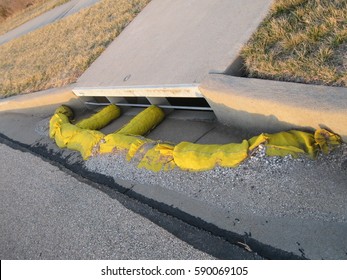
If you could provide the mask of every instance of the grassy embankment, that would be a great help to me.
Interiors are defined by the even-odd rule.
[[[242,51],[246,69],[250,77],[315,84],[347,87],[347,0],[276,0],[269,14]]]
[[[0,97],[5,97],[17,94],[42,90],[55,87],[60,87],[74,82],[120,33],[142,9],[151,0],[103,0],[93,6],[78,13],[0,46]]]

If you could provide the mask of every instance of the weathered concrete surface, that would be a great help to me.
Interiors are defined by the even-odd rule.
[[[77,97],[73,94],[71,85],[66,87],[58,88],[54,88],[50,89],[29,94],[20,95],[2,99],[0,99],[0,112],[7,111],[11,111],[29,109],[34,109],[39,110],[40,106],[41,107],[51,106],[53,108],[65,103],[69,103],[70,106],[75,107],[75,109],[84,107],[83,99]],[[47,108],[44,109],[47,110]]]
[[[346,142],[347,140],[347,88],[321,86],[292,83],[237,77],[222,75],[211,75],[199,86],[200,90],[213,109],[218,119],[224,124],[242,127],[255,133],[268,132],[273,132],[295,128],[303,128],[316,129],[320,127],[329,129],[341,135]]]
[[[230,236],[232,241],[234,233],[238,235],[237,239],[247,244],[256,252],[261,252],[262,248],[268,246],[289,253],[294,253],[297,258],[301,256],[314,259],[345,259],[346,245],[344,237],[346,230],[346,223],[333,221],[329,222],[313,216],[301,219],[289,213],[281,217],[272,214],[260,215],[246,211],[250,206],[248,202],[250,197],[254,197],[258,201],[267,198],[265,189],[272,189],[270,199],[265,208],[286,210],[281,208],[285,199],[289,195],[285,190],[293,191],[295,201],[291,201],[291,206],[298,205],[297,201],[306,200],[308,209],[315,209],[319,212],[322,207],[333,200],[337,206],[327,207],[333,209],[328,215],[334,216],[337,211],[344,212],[344,205],[333,199],[338,189],[343,197],[347,194],[343,188],[346,176],[343,170],[336,173],[337,177],[333,180],[322,179],[312,180],[316,177],[317,171],[313,169],[303,168],[302,174],[307,176],[295,175],[295,169],[279,176],[277,172],[266,175],[272,180],[264,180],[263,174],[265,165],[254,174],[254,179],[267,185],[258,187],[261,193],[252,189],[249,180],[235,180],[233,184],[222,186],[216,183],[212,183],[205,189],[200,189],[202,185],[193,178],[189,187],[182,175],[176,177],[183,183],[174,187],[166,185],[172,182],[166,179],[159,185],[149,184],[142,181],[133,182],[129,180],[120,178],[114,181],[122,186],[129,196],[146,202],[150,200],[150,205],[155,208],[159,206],[166,213],[173,215],[198,227],[207,229],[217,234],[221,231],[226,231],[226,237]],[[77,173],[84,169],[84,164],[79,154],[73,151],[59,149],[52,140],[39,134],[41,128],[47,127],[48,122],[57,105],[47,105],[36,108],[24,105],[24,109],[6,110],[0,113],[0,132],[15,141],[34,147],[38,145],[47,151],[46,158],[75,165],[73,171]],[[178,142],[184,140],[200,143],[222,143],[235,142],[235,131],[225,129],[219,132],[212,120],[208,119],[202,122],[198,121],[196,113],[190,114],[194,117],[189,121],[182,120],[179,116],[175,118],[173,113],[166,120],[148,135],[149,138]],[[132,117],[127,113],[105,129],[103,133],[109,133],[115,130]],[[317,191],[324,193],[335,192],[329,199],[315,200]],[[12,105],[18,98],[23,105],[25,97],[30,102],[30,95],[12,97]],[[239,186],[244,196],[236,198],[235,189]],[[128,176],[134,180],[135,173],[130,169]],[[97,179],[100,173],[92,173],[92,179]],[[225,204],[234,200],[236,207]],[[148,176],[160,176],[164,175],[148,174]],[[83,112],[85,116],[93,112]],[[44,253],[43,258],[50,257]],[[284,254],[284,258],[292,256]],[[246,173],[242,168],[239,172]],[[297,188],[289,187],[294,184]],[[44,246],[51,246],[47,242]],[[325,173],[318,170],[319,174]],[[38,249],[33,250],[35,254]],[[39,249],[43,248],[40,244]]]
[[[153,203],[164,204],[164,207],[171,207],[180,212],[182,216],[188,215],[192,216],[194,221],[198,221],[208,228],[216,227],[219,230],[224,230],[243,236],[247,242],[249,238],[267,245],[300,255],[311,258],[333,258],[345,259],[346,243],[344,237],[346,230],[346,223],[323,222],[319,220],[306,220],[293,218],[280,218],[271,216],[267,217],[264,216],[240,214],[235,211],[225,211],[220,209],[214,204],[210,204],[205,201],[199,201],[195,196],[190,196],[185,192],[177,192],[167,189],[165,185],[159,186],[137,184],[133,184],[126,181],[122,183],[128,189],[132,190],[127,192],[132,195],[132,197],[151,200]],[[42,104],[42,110],[38,115],[38,108],[41,94],[37,94],[36,104],[28,100],[28,105],[24,101],[24,97],[18,97],[19,103],[16,103],[15,98],[4,101],[2,109],[11,106],[15,111],[4,110],[1,114],[0,132],[12,139],[22,143],[30,145],[40,143],[40,138],[35,131],[37,123],[48,120],[49,116],[53,113],[52,107],[47,96],[46,103]],[[233,99],[229,99],[228,90],[230,86],[229,82],[222,83],[218,81],[210,87],[211,91],[218,86],[223,85],[219,90],[215,92],[215,96],[219,96],[223,99],[211,103],[219,117],[223,119],[223,111],[220,115],[218,110],[223,106],[228,112],[225,120],[233,120],[232,125],[235,125],[234,119],[234,115],[238,116],[239,112],[233,113],[239,109],[244,116],[243,120],[244,124],[248,124],[255,132],[256,129],[263,130],[262,123],[266,123],[265,128],[272,129],[271,125],[278,125],[279,122],[284,127],[292,127],[293,123],[283,123],[287,120],[278,119],[264,114],[272,107],[262,107],[265,101],[273,100],[273,95],[282,87],[278,84],[271,86],[272,81],[263,85],[263,91],[256,90],[255,93],[259,98],[255,101],[252,96],[244,101],[236,110],[232,109]],[[149,137],[153,136],[160,139],[179,141],[179,138],[188,137],[190,141],[208,143],[205,137],[210,135],[211,140],[216,141],[215,131],[210,123],[203,124],[198,129],[194,123],[194,130],[186,123],[187,135],[182,134],[182,127],[180,123],[176,121],[171,121],[170,125],[171,129],[176,131],[171,135],[167,132],[168,128],[165,123],[150,134]],[[295,100],[298,96],[302,85],[293,85],[292,90],[292,95],[285,97],[279,94],[276,100],[279,102],[284,100],[301,110],[307,105]],[[71,101],[76,102],[77,108],[82,106],[80,101],[74,99],[69,90],[66,95],[62,96],[58,103],[65,103]],[[212,183],[210,187],[206,192],[213,198],[213,194],[220,186]],[[331,96],[325,95],[324,90],[318,92],[325,98],[323,104],[329,104]],[[158,72],[148,69],[146,74],[161,75],[160,69],[152,68]],[[241,182],[242,189],[246,196],[252,196],[251,190],[244,188],[244,182]],[[279,113],[292,114],[289,109],[282,107],[282,109],[278,109]],[[285,181],[289,181],[293,184],[301,184],[297,180],[293,180],[293,177],[288,177]],[[194,72],[197,68],[193,71],[189,73],[193,76],[187,74],[184,78],[190,79],[199,72]],[[256,109],[262,106],[261,111],[245,111],[248,106]],[[235,97],[247,98],[247,91],[241,91],[243,92]],[[113,72],[113,68],[107,68],[109,71],[99,74],[106,76]],[[250,79],[245,79],[243,86],[255,82]],[[214,1],[213,3],[224,3],[224,5],[235,1]],[[274,190],[278,185],[277,178],[271,175],[274,180]],[[264,98],[264,94],[269,91],[273,93],[268,95],[268,99]],[[227,103],[228,107],[225,105],[217,105],[219,101]],[[251,114],[256,114],[257,118],[247,118]],[[316,108],[321,108],[323,105],[316,102]],[[198,2],[213,5],[212,2],[202,1]],[[208,88],[205,81],[201,88],[203,89]],[[339,108],[344,111],[344,105],[342,101]],[[175,75],[177,71],[172,70],[171,75],[177,78]],[[165,1],[152,1],[162,5]],[[310,102],[316,100],[310,94]],[[131,80],[133,76],[126,76],[129,78],[124,83]],[[164,53],[157,49],[159,56]],[[280,202],[279,198],[270,203]],[[219,140],[224,143],[227,137]],[[54,148],[53,153],[57,153],[57,147]],[[319,207],[320,203],[315,203],[314,206]],[[331,108],[324,105],[325,110]],[[189,3],[197,3],[197,1],[190,1]],[[217,74],[215,77],[221,77],[226,78]],[[310,176],[317,176],[315,172]],[[141,65],[147,60],[143,59]],[[303,116],[301,111],[298,116]],[[49,140],[52,146],[56,146],[55,145]],[[175,49],[169,49],[174,53]],[[194,51],[190,55],[195,56]],[[258,124],[252,124],[256,120]],[[205,57],[210,57],[208,53]],[[113,66],[108,63],[108,67]],[[276,103],[271,106],[276,107]],[[21,110],[21,106],[26,110]],[[316,112],[313,108],[311,112]],[[238,207],[238,211],[243,210]],[[153,40],[153,37],[147,40]],[[122,52],[123,55],[128,52]],[[343,175],[338,178],[344,178]],[[69,199],[69,196],[63,198]],[[183,4],[187,5],[188,1]],[[137,28],[141,28],[140,24]],[[136,44],[133,48],[137,48]],[[168,58],[171,56],[166,54]],[[164,69],[167,65],[163,65]],[[186,184],[182,187],[186,188]],[[255,241],[253,245],[257,245]],[[23,98],[22,102],[19,100]]]
[[[101,0],[71,0],[65,4],[61,5],[37,17],[14,29],[0,36],[0,45],[33,31],[46,25],[54,22],[70,15],[71,15]]]
[[[257,214],[249,215],[239,212],[235,209],[228,211],[210,203],[203,202],[199,199],[188,196],[182,193],[164,188],[159,186],[151,185],[137,184],[130,190],[148,198],[153,199],[159,203],[164,203],[180,210],[208,224],[211,224],[223,230],[245,236],[247,243],[253,249],[258,246],[255,240],[289,252],[293,252],[306,258],[313,259],[346,259],[346,246],[345,237],[347,230],[347,224],[344,223],[320,221],[319,219],[304,219],[289,217],[261,216]]]
[[[149,85],[192,84],[200,83],[208,73],[223,73],[237,57],[241,47],[249,38],[266,14],[272,1],[268,0],[178,0],[153,0],[133,21],[77,81],[76,87],[140,86]]]

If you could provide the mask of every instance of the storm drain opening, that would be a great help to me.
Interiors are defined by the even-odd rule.
[[[189,111],[189,108],[196,108],[196,110],[212,111],[212,110],[207,101],[203,98],[186,98],[183,97],[179,98],[167,98],[167,99],[170,104],[170,105],[174,106],[187,108]]]
[[[141,86],[117,87],[98,87],[76,88],[73,91],[75,95],[84,98],[89,97],[94,99],[84,102],[88,106],[103,106],[113,104],[124,108],[129,107],[142,108],[146,108],[151,105],[155,105],[163,109],[209,111],[213,111],[201,93],[197,84],[177,84],[173,85],[163,85]]]
[[[185,110],[200,111],[208,111],[213,112],[212,108],[209,105],[207,101],[203,98],[189,98],[180,97],[174,98],[168,97],[170,98],[156,98],[157,102],[156,106],[163,109]],[[93,101],[86,101],[85,104],[87,107],[94,106],[106,106],[112,104],[114,104],[120,107],[125,107],[125,108],[129,107],[138,108],[146,108],[153,105],[148,98],[144,97],[122,97],[125,101],[113,102],[112,98],[104,97],[95,97]]]

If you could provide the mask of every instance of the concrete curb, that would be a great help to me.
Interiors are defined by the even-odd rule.
[[[33,93],[20,95],[7,98],[0,100],[0,112],[11,111],[24,110],[28,110],[32,109],[39,110],[42,106],[46,111],[48,106],[55,107],[59,106],[63,104],[68,104],[74,109],[79,109],[86,108],[81,98],[78,98],[72,91],[73,85],[68,86],[59,88],[55,88],[41,91]]]
[[[325,128],[341,135],[344,141],[347,141],[347,89],[345,88],[301,84],[230,76],[218,74],[211,74],[207,79],[203,81],[199,88],[202,93],[214,111],[219,121],[227,125],[238,126],[248,130],[252,130],[256,134],[264,132],[272,133],[290,129],[310,129]]]

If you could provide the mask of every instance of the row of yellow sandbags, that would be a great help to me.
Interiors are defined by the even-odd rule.
[[[139,168],[144,168],[154,171],[167,170],[173,170],[176,166],[184,170],[195,171],[200,171],[212,169],[218,165],[224,167],[235,167],[248,157],[251,152],[261,144],[265,144],[267,156],[285,156],[290,154],[295,157],[305,154],[314,159],[320,150],[326,153],[341,142],[341,137],[324,129],[316,130],[314,134],[296,130],[271,134],[264,133],[239,143],[232,143],[224,145],[204,145],[186,142],[182,142],[176,145],[159,141],[155,141],[142,137],[154,128],[164,119],[165,115],[161,109],[153,105],[144,110],[119,130],[107,135],[98,131],[120,116],[121,112],[117,106],[112,104],[88,118],[72,125],[73,111],[68,107],[63,105],[58,108],[50,121],[50,137],[55,139],[56,144],[60,147],[79,151],[84,159],[88,159],[91,155],[119,152],[126,153],[127,159],[135,161]]]

